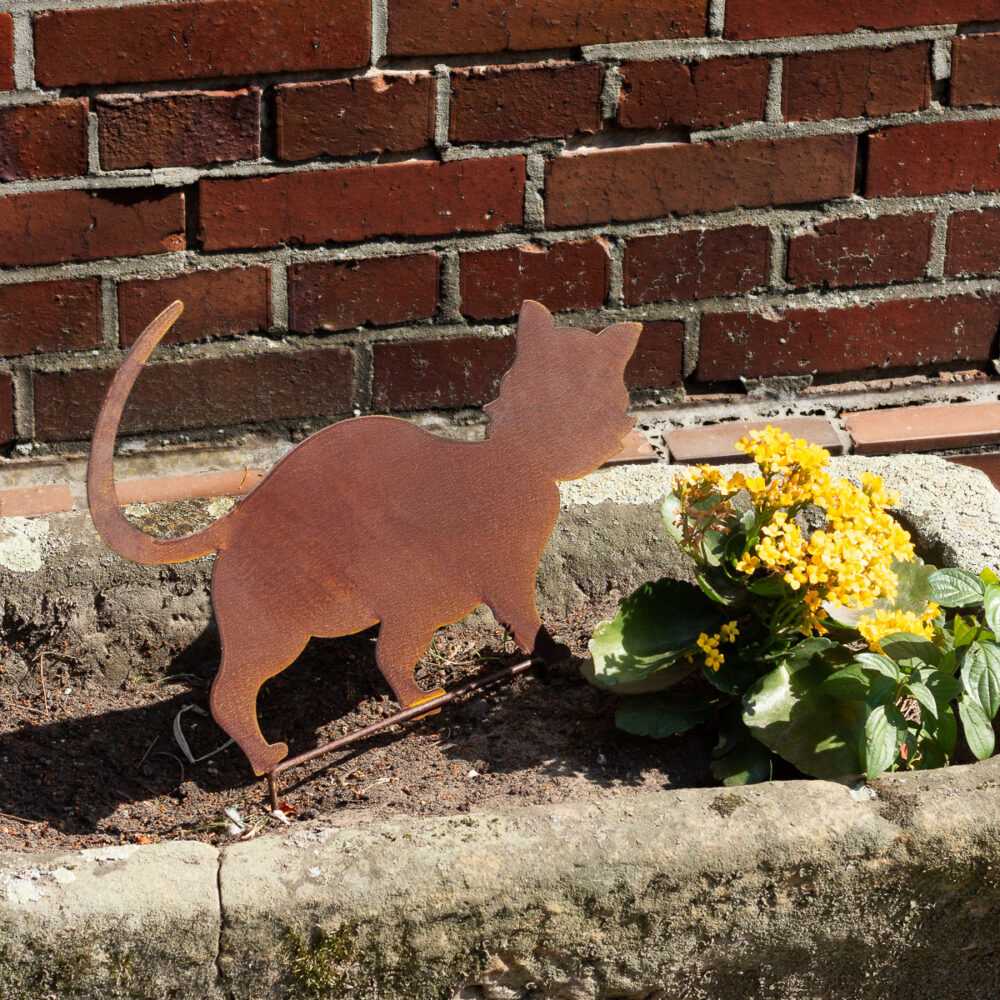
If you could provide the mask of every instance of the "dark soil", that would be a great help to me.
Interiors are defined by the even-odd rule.
[[[255,779],[235,745],[195,765],[187,762],[173,735],[174,718],[186,705],[207,709],[207,691],[218,660],[217,640],[208,634],[176,664],[170,677],[130,678],[118,689],[53,654],[40,661],[38,673],[17,688],[0,688],[0,848],[37,850],[185,838],[223,843],[284,827],[282,821],[268,814],[264,782]],[[660,743],[629,737],[614,730],[613,699],[589,686],[579,677],[577,660],[445,709],[436,716],[384,732],[357,747],[312,762],[283,776],[282,800],[291,823],[314,820],[347,824],[393,815],[430,815],[630,794],[637,791],[708,784],[709,737],[697,735]],[[347,639],[313,643],[297,664],[264,687],[259,704],[262,727],[269,740],[285,740],[295,754],[398,711],[373,663],[373,632]],[[474,620],[442,631],[420,671],[423,686],[451,685],[486,668],[514,661],[515,648],[497,627]],[[209,753],[226,739],[208,716],[189,710],[180,719],[193,756]],[[586,616],[549,624],[556,637],[582,656],[595,621],[614,612],[611,603]],[[236,809],[244,831],[235,830],[226,809]]]

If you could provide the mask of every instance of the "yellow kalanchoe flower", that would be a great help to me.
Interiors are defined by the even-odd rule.
[[[738,622],[735,620],[721,626],[719,633],[723,641],[730,644],[735,642],[740,633]]]
[[[711,636],[705,633],[701,633],[697,641],[697,645],[705,654],[706,666],[714,671],[718,671],[725,661],[725,657],[718,649],[721,639],[719,634]]]

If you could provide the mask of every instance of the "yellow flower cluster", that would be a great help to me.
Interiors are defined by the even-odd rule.
[[[705,653],[705,665],[714,671],[718,671],[725,661],[725,656],[721,652],[719,648],[722,642],[733,644],[740,633],[737,621],[732,621],[721,626],[719,633],[710,636],[706,633],[701,633],[697,641],[697,645]]]
[[[894,599],[898,587],[892,561],[911,561],[915,555],[910,536],[887,511],[898,499],[887,492],[880,477],[864,473],[861,488],[846,480],[832,478],[826,469],[829,452],[772,426],[743,438],[736,446],[756,462],[762,475],[735,474],[727,478],[717,469],[705,466],[689,471],[676,488],[684,511],[691,511],[691,504],[714,495],[720,498],[719,518],[732,511],[732,498],[741,493],[747,494],[765,521],[758,544],[734,563],[735,570],[750,577],[760,570],[779,576],[792,591],[800,591],[805,609],[801,630],[807,634],[823,632],[821,606],[825,600],[854,609],[866,608],[881,598]],[[796,520],[796,513],[811,506],[825,512],[825,528],[807,534]]]
[[[932,601],[921,615],[912,612],[877,610],[873,616],[867,616],[861,619],[858,625],[858,630],[868,643],[870,650],[877,652],[882,652],[880,643],[883,638],[896,632],[904,632],[933,639],[934,635],[933,622],[940,614],[940,607]]]

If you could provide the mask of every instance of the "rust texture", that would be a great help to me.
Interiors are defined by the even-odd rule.
[[[88,472],[88,499],[95,526],[109,546],[126,558],[145,564],[176,563],[216,554],[211,596],[224,651],[210,697],[213,718],[240,746],[258,776],[272,771],[288,754],[285,743],[267,743],[259,727],[255,703],[261,686],[296,660],[310,638],[350,635],[380,623],[376,654],[378,666],[404,709],[443,696],[418,687],[413,672],[439,627],[459,620],[483,603],[509,629],[523,652],[545,657],[553,645],[540,620],[535,601],[536,570],[559,513],[558,482],[583,477],[617,454],[632,425],[623,373],[639,338],[640,324],[622,322],[596,334],[576,328],[557,329],[546,307],[528,300],[520,312],[515,359],[501,383],[498,398],[486,407],[491,424],[482,442],[449,441],[397,418],[370,416],[346,420],[323,429],[299,444],[226,516],[203,531],[177,539],[156,539],[133,526],[120,511],[113,473],[114,440],[129,392],[154,348],[183,311],[180,301],[172,304],[140,335],[110,386],[95,428]]]

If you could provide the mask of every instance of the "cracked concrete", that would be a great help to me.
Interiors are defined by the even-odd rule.
[[[352,997],[363,1000],[645,1000],[682,996],[695,1000],[941,1000],[972,1000],[1000,992],[1000,967],[992,959],[1000,894],[1000,758],[973,766],[887,777],[858,792],[825,782],[786,782],[737,790],[693,789],[429,819],[328,819],[225,848],[182,842],[41,854],[0,853],[0,1000],[162,999],[255,1000]],[[580,601],[680,566],[658,534],[656,503],[674,470],[657,465],[616,467],[564,488],[560,533],[539,582],[543,602]],[[906,497],[902,516],[934,558],[973,569],[1000,564],[1000,496],[981,473],[921,455],[891,459],[835,458],[834,470],[851,477],[873,468]],[[129,585],[164,594],[159,571],[133,567]],[[204,600],[204,566],[186,584]],[[84,570],[107,573],[114,556]]]

